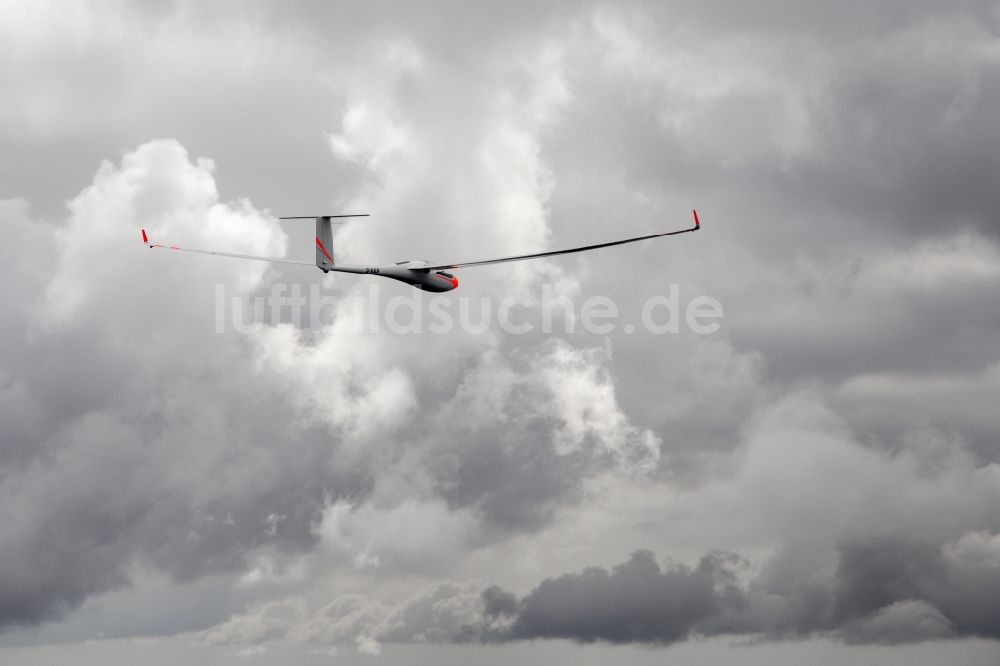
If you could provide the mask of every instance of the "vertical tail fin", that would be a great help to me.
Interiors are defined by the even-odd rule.
[[[343,218],[368,217],[368,214],[339,214],[335,215],[315,216],[316,230],[315,242],[316,248],[316,265],[325,272],[335,265],[333,253],[332,232],[332,219],[337,218]],[[286,216],[278,219],[287,220],[308,219],[312,216]]]
[[[333,267],[335,263],[332,251],[333,250],[331,216],[318,216],[315,218],[316,226],[316,265],[322,270],[326,271]]]

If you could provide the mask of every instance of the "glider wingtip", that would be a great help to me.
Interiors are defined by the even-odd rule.
[[[692,209],[695,225],[694,229],[700,229],[701,224],[700,223],[700,219],[698,213],[696,209]]]
[[[143,243],[148,245],[149,243],[148,237],[147,233],[145,229],[141,229],[141,231]]]

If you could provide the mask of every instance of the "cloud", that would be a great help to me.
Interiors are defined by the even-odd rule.
[[[293,601],[280,601],[263,604],[251,613],[231,618],[225,622],[203,633],[202,639],[210,643],[220,645],[235,645],[258,646],[267,641],[284,636],[290,623],[296,619],[303,617],[305,610],[300,603]]]
[[[4,408],[19,410],[22,445],[4,447],[4,455],[19,466],[20,475],[3,479],[6,559],[0,575],[9,603],[3,610],[4,624],[33,623],[61,615],[91,596],[128,584],[134,563],[155,567],[184,582],[212,573],[253,570],[262,559],[292,557],[312,549],[331,534],[350,562],[378,562],[392,570],[432,571],[508,530],[540,525],[591,469],[609,458],[626,467],[656,458],[655,436],[631,424],[615,401],[606,352],[558,343],[521,352],[517,374],[495,353],[496,340],[489,336],[447,349],[453,363],[483,365],[482,382],[507,377],[502,401],[488,405],[500,418],[470,424],[462,411],[471,394],[446,390],[435,396],[440,411],[421,412],[424,385],[441,381],[429,368],[421,345],[404,345],[393,335],[360,336],[349,312],[312,336],[281,323],[266,327],[253,337],[214,329],[215,283],[244,298],[267,288],[277,275],[265,265],[153,254],[138,242],[137,228],[143,224],[154,238],[179,239],[194,247],[229,247],[256,254],[282,256],[286,239],[273,220],[246,201],[221,203],[210,160],[190,158],[178,141],[156,139],[99,168],[92,184],[70,203],[70,217],[48,244],[45,232],[15,203],[10,213],[42,254],[54,255],[48,280],[36,280],[35,302],[24,307],[31,323],[30,358],[45,350],[43,369],[10,357],[3,391]],[[331,531],[323,507],[342,506],[347,497],[365,521]],[[445,542],[405,537],[405,528],[432,518],[454,535]],[[512,469],[527,468],[532,457],[545,463],[516,482],[500,477],[490,460]],[[268,579],[278,587],[299,585],[301,577],[278,574]],[[408,501],[396,480],[405,478],[421,501]],[[491,451],[488,443],[504,437],[514,446]],[[32,561],[39,548],[49,553],[48,565]],[[112,263],[98,260],[106,251],[122,258]],[[42,403],[48,418],[31,420]],[[480,442],[478,448],[455,447],[464,442]]]
[[[544,580],[520,599],[493,586],[482,592],[483,616],[479,639],[503,641],[558,637],[581,642],[668,644],[698,636],[747,634],[767,638],[819,635],[833,636],[851,643],[905,643],[963,636],[997,637],[996,627],[983,623],[996,610],[982,603],[987,594],[954,595],[948,579],[967,577],[974,571],[947,560],[946,552],[955,547],[929,548],[885,540],[842,545],[833,585],[818,588],[809,586],[772,588],[761,576],[745,582],[746,562],[735,555],[719,553],[703,557],[694,568],[672,563],[661,568],[650,551],[638,551],[611,571],[597,567]],[[1000,580],[1000,568],[975,569],[985,587],[992,590]]]
[[[136,239],[139,219],[155,234],[187,233],[206,242],[230,242],[240,247],[282,252],[283,236],[247,203],[220,204],[208,161],[191,162],[176,141],[154,141],[125,156],[120,166],[104,163],[91,186],[70,203],[71,218],[25,263],[49,276],[34,292],[25,294],[24,317],[11,337],[24,347],[24,356],[4,355],[4,371],[11,379],[5,402],[22,400],[20,430],[4,449],[11,474],[2,478],[4,525],[0,535],[6,553],[0,583],[5,591],[0,623],[34,622],[73,607],[90,594],[126,583],[126,566],[141,553],[185,578],[223,564],[195,554],[251,541],[261,528],[241,520],[244,534],[232,541],[238,529],[225,536],[205,522],[208,504],[227,494],[225,481],[203,495],[189,485],[207,460],[196,461],[199,442],[222,433],[212,419],[183,418],[184,425],[170,433],[154,426],[174,410],[183,415],[204,398],[184,377],[191,367],[211,368],[223,356],[236,350],[232,343],[187,326],[188,317],[203,315],[212,304],[203,282],[213,274],[195,265],[185,272],[180,265],[158,282],[122,278],[143,274],[148,251]],[[241,291],[257,284],[264,273],[260,267],[220,266],[214,275]],[[32,405],[38,405],[45,419],[32,419]],[[183,450],[192,454],[184,463],[175,457]],[[176,529],[185,537],[163,539]],[[168,503],[176,492],[187,499]],[[108,252],[121,259],[109,263]]]
[[[984,174],[996,169],[995,150],[989,144],[994,119],[984,113],[1000,92],[996,63],[995,36],[972,12],[958,12],[948,17],[917,17],[879,40],[867,40],[855,58],[843,68],[823,96],[820,131],[826,140],[820,144],[819,172],[830,179],[831,192],[852,190],[861,203],[880,209],[892,220],[924,232],[945,228],[976,227],[995,236],[996,195]],[[865,156],[855,162],[853,172],[846,169],[846,153]],[[972,136],[987,138],[985,144]]]
[[[395,506],[378,506],[367,504],[355,507],[344,501],[330,505],[324,511],[317,529],[323,546],[333,557],[341,556],[357,566],[375,568],[386,567],[390,570],[441,574],[453,567],[475,537],[477,530],[474,516],[470,512],[452,511],[440,500],[419,501],[408,499]]]
[[[586,642],[601,640],[617,643],[637,642],[670,643],[686,638],[696,626],[714,614],[725,597],[731,594],[735,579],[724,561],[714,556],[705,557],[693,570],[678,564],[662,571],[651,552],[637,550],[628,562],[614,568],[611,572],[597,568],[546,580],[522,598],[519,609],[509,631],[509,637],[516,639],[545,638],[564,638]]]
[[[505,423],[467,423],[447,384],[461,385],[460,371],[496,354],[497,337],[401,344],[395,336],[350,334],[353,311],[311,336],[280,323],[250,337],[213,331],[216,283],[242,298],[266,290],[278,274],[264,264],[153,254],[137,241],[140,225],[154,238],[278,257],[286,253],[287,239],[271,217],[246,200],[222,202],[212,160],[192,157],[176,139],[144,142],[115,163],[104,161],[89,185],[69,202],[69,217],[50,232],[14,203],[10,213],[26,235],[20,249],[37,252],[24,270],[40,272],[26,298],[21,326],[36,337],[24,354],[4,358],[5,406],[21,411],[30,426],[33,405],[44,405],[45,419],[18,434],[25,443],[3,447],[6,458],[22,455],[20,477],[3,479],[8,520],[1,537],[10,554],[1,584],[17,591],[3,615],[4,624],[31,623],[61,614],[94,594],[128,583],[130,566],[139,560],[182,580],[254,566],[264,548],[293,554],[317,546],[315,526],[328,502],[344,497],[363,503],[370,492],[378,493],[373,519],[404,513],[409,504],[387,489],[407,466],[422,471],[411,486],[446,524],[456,523],[455,558],[468,541],[496,538],[453,518],[449,511],[475,506],[476,515],[509,530],[540,524],[604,455],[656,460],[655,435],[631,424],[615,402],[605,356],[561,344],[522,353],[521,369],[537,359],[540,370],[523,383],[540,402],[522,415],[515,410],[529,404],[512,389],[506,405],[509,447],[491,453],[487,445],[500,439]],[[546,45],[510,65],[498,59],[496,73],[495,110],[463,127],[443,122],[406,141],[381,141],[382,127],[401,116],[401,102],[390,89],[348,107],[337,139],[366,155],[366,197],[379,196],[388,219],[412,206],[415,191],[441,189],[420,148],[451,132],[481,146],[450,167],[470,199],[449,204],[441,224],[466,242],[494,234],[497,248],[536,244],[547,235],[545,205],[552,185],[539,150],[540,134],[567,101],[558,50]],[[404,234],[375,223],[363,234],[348,230],[337,239],[348,255],[368,245],[384,253],[421,237],[418,229]],[[442,550],[420,550],[387,533],[371,537],[384,563],[425,571]],[[394,38],[395,54],[380,65],[396,78],[421,77],[419,48]],[[471,234],[454,213],[500,220]],[[27,562],[39,548],[51,553],[52,568],[35,572]],[[533,468],[537,476],[504,480],[496,471]],[[516,273],[527,282],[548,269],[535,266]],[[394,172],[406,183],[383,192]],[[98,30],[91,37],[102,44],[116,38]],[[118,483],[116,493],[107,493],[106,472]],[[452,455],[460,464],[442,468],[435,464]],[[481,443],[467,453],[455,445],[465,441]],[[66,568],[74,543],[85,548]],[[555,451],[551,438],[558,431],[564,450]],[[32,571],[24,583],[15,583],[18,571]],[[442,405],[448,419],[433,416]]]
[[[1000,583],[1000,569],[994,561],[984,566],[980,558],[963,561],[954,554],[999,537],[970,532],[956,541],[937,547],[886,538],[841,543],[833,576],[823,583],[774,574],[774,567],[788,567],[789,553],[777,555],[763,572],[753,575],[748,561],[732,553],[716,552],[703,556],[693,567],[672,561],[661,565],[650,551],[635,551],[627,561],[608,570],[599,566],[545,579],[521,597],[493,585],[482,590],[473,583],[436,585],[392,605],[358,594],[339,597],[309,617],[296,605],[265,605],[249,614],[235,617],[205,634],[206,640],[254,644],[291,638],[327,646],[355,642],[362,653],[380,642],[503,642],[542,639],[565,639],[583,643],[667,645],[697,637],[736,636],[770,639],[828,636],[854,644],[899,644],[968,636],[996,638],[994,591]],[[954,583],[975,577],[984,590],[974,590]]]
[[[954,638],[951,624],[941,612],[924,601],[916,600],[896,601],[878,610],[871,615],[848,625],[844,630],[845,639],[850,643],[876,643],[893,644]]]
[[[936,439],[933,444],[892,453],[875,451],[854,441],[845,423],[808,392],[785,398],[758,415],[750,429],[740,465],[721,481],[694,490],[638,494],[635,505],[623,503],[608,508],[614,522],[648,520],[669,510],[669,519],[660,523],[671,532],[668,542],[690,543],[699,533],[707,542],[781,543],[773,554],[761,556],[756,565],[731,550],[703,557],[694,567],[670,563],[661,568],[649,551],[640,551],[626,563],[613,568],[594,567],[578,573],[551,576],[520,597],[493,586],[484,590],[482,626],[501,629],[480,632],[485,640],[559,637],[582,641],[669,643],[701,635],[748,635],[770,639],[829,635],[848,642],[896,643],[966,636],[995,637],[993,591],[1000,578],[995,546],[1000,525],[980,508],[995,503],[997,464],[976,462],[954,440]],[[603,523],[572,522],[566,530],[605,530]],[[719,523],[718,534],[704,533],[705,522]],[[689,521],[696,525],[694,534],[687,534]]]
[[[259,646],[275,640],[292,640],[334,648],[338,645],[354,644],[360,654],[378,655],[382,642],[405,643],[442,643],[454,640],[477,615],[480,609],[479,594],[474,584],[443,583],[423,589],[395,604],[384,603],[362,594],[344,594],[309,614],[298,599],[264,603],[244,614],[236,615],[209,630],[199,634],[198,638],[213,644]]]
[[[682,2],[614,7],[576,4],[414,7],[261,4],[234,10],[179,3],[155,9],[114,4],[12,10],[0,29],[0,165],[11,199],[0,202],[4,318],[0,318],[0,625],[94,621],[94,602],[139,606],[163,593],[213,596],[212,612],[184,622],[152,620],[136,632],[188,630],[230,616],[202,638],[235,646],[289,639],[377,652],[382,642],[563,637],[575,640],[666,644],[698,635],[835,636],[847,642],[892,643],[996,633],[996,455],[997,323],[996,14],[987,3],[891,3],[765,3],[746,9]],[[592,242],[680,225],[697,205],[706,228],[694,238],[463,274],[461,295],[525,295],[525,315],[537,314],[539,286],[551,281],[559,295],[608,294],[626,315],[677,282],[685,298],[709,293],[725,305],[724,328],[714,337],[611,334],[406,336],[356,331],[362,312],[345,307],[314,331],[274,322],[251,335],[215,331],[215,285],[240,298],[260,295],[277,283],[323,279],[324,294],[339,302],[356,281],[260,264],[151,252],[138,243],[138,228],[189,245],[298,257],[310,247],[309,227],[281,226],[270,216],[350,209],[375,213],[338,231],[337,252],[347,260],[464,259]],[[384,284],[384,295],[410,294],[402,285]],[[166,580],[147,587],[144,568]]]

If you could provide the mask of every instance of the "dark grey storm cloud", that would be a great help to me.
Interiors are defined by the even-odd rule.
[[[1000,596],[1000,562],[967,561],[935,545],[888,538],[842,544],[838,549],[837,569],[827,585],[819,586],[804,580],[788,585],[789,578],[756,577],[743,584],[747,562],[735,554],[717,553],[703,557],[694,567],[669,562],[661,568],[652,552],[639,551],[609,571],[599,566],[545,580],[521,598],[494,586],[482,591],[483,628],[467,627],[466,636],[491,641],[557,638],[586,642],[669,644],[696,636],[753,634],[769,638],[803,638],[812,635],[832,635],[853,643],[896,643],[962,637],[1000,638]]]
[[[685,639],[700,624],[724,611],[727,606],[740,603],[742,598],[726,555],[706,556],[693,568],[672,564],[661,570],[651,551],[638,551],[625,563],[617,566],[610,572],[601,568],[590,568],[582,572],[545,580],[520,601],[509,629],[503,639],[563,638],[587,642],[601,640],[618,643],[639,642],[667,644]],[[502,614],[505,609],[495,603],[499,593],[483,592],[488,611]]]

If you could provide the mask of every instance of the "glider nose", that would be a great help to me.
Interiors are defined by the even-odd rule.
[[[453,277],[451,283],[452,281],[452,285],[453,289],[458,287],[459,283],[459,281],[457,277]]]

